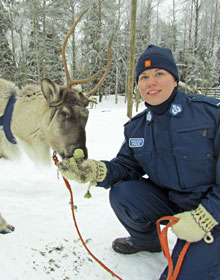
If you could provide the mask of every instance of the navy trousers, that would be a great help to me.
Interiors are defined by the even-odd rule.
[[[159,241],[156,229],[156,220],[163,216],[171,215],[172,216],[181,211],[176,204],[169,201],[167,190],[162,189],[155,185],[149,180],[143,180],[141,181],[129,181],[121,182],[112,187],[110,191],[110,203],[116,215],[120,221],[127,230],[130,235],[133,242],[139,245],[158,245]],[[205,243],[202,239],[202,241],[191,244],[184,259],[178,278],[178,280],[209,280],[216,279],[220,280],[220,229],[213,229],[214,242],[210,244]],[[185,243],[185,241],[177,239],[177,241],[172,253],[172,257],[174,265],[175,266],[179,255]],[[166,268],[159,279],[164,280],[167,278],[168,268]]]

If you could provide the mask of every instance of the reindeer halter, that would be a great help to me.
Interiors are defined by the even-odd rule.
[[[3,114],[0,118],[0,126],[3,126],[3,129],[6,136],[9,142],[13,144],[17,144],[17,142],[11,130],[11,123],[12,115],[14,107],[14,105],[16,101],[16,94],[13,94],[9,99],[4,112],[4,116]]]

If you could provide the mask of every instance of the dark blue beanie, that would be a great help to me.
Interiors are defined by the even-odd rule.
[[[174,58],[170,49],[164,47],[160,47],[155,45],[149,45],[146,50],[142,53],[138,60],[135,70],[135,75],[136,81],[138,84],[138,79],[140,74],[144,71],[150,69],[156,68],[163,69],[169,72],[176,78],[177,82],[179,81],[178,69]]]

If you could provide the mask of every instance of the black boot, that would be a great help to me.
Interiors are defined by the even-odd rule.
[[[160,244],[157,246],[150,246],[152,245],[146,246],[138,245],[134,244],[131,240],[131,237],[127,237],[123,238],[118,238],[113,241],[112,246],[113,250],[119,253],[124,254],[132,254],[137,253],[143,251],[152,252],[161,252],[162,250]]]

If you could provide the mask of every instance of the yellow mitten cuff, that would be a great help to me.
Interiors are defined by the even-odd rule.
[[[183,212],[174,216],[175,217],[180,218],[178,222],[172,226],[172,230],[177,237],[181,239],[185,240],[189,242],[197,242],[203,239],[207,243],[212,243],[214,240],[211,231],[218,223],[210,213],[200,204],[195,210]]]
[[[103,162],[99,161],[92,160],[88,159],[89,160],[84,160],[82,163],[78,165],[80,172],[83,172],[81,173],[86,175],[87,181],[89,181],[91,185],[96,185],[97,182],[100,182],[104,180],[106,176],[107,172],[107,170],[106,166]]]
[[[204,241],[208,243],[214,242],[213,241],[213,236],[212,236],[210,231],[217,225],[218,225],[218,223],[210,213],[200,204],[195,210],[191,211],[192,216],[195,221],[206,234],[205,233]]]
[[[104,163],[100,161],[97,161],[95,162],[96,166],[96,182],[102,182],[105,178],[107,173],[107,169],[105,164]]]

